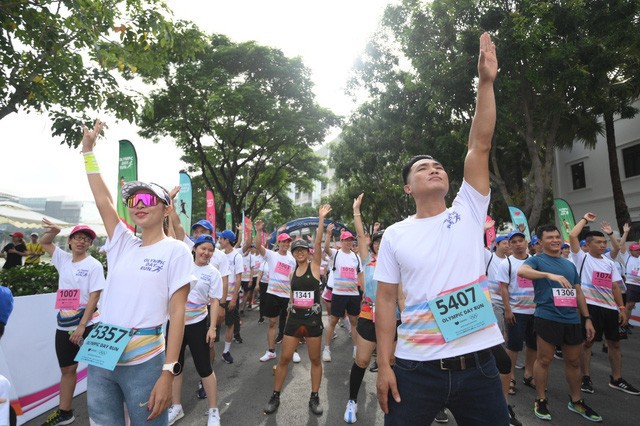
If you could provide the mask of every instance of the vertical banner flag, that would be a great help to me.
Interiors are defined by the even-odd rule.
[[[575,221],[573,213],[571,208],[565,200],[561,198],[554,198],[554,204],[558,220],[560,223],[560,228],[564,241],[567,242],[569,241],[569,234],[575,225]]]
[[[519,208],[512,206],[508,206],[510,214],[514,229],[525,234],[527,241],[531,241],[531,237],[527,219],[525,215]]]
[[[208,190],[206,192],[206,219],[214,226],[214,231],[213,235],[215,235],[216,225],[216,221],[215,200],[213,192],[214,191]]]
[[[118,188],[116,198],[117,199],[116,204],[117,212],[121,220],[131,231],[135,233],[135,226],[130,216],[127,208],[121,195],[121,189],[125,182],[137,181],[137,157],[135,149],[132,143],[127,140],[119,140],[119,147],[118,181]]]
[[[229,203],[225,203],[225,219],[226,225],[225,229],[230,230],[232,229],[232,219],[231,208]]]
[[[486,247],[491,248],[494,240],[495,240],[496,236],[495,226],[492,226],[485,231]],[[486,223],[492,222],[493,220],[488,214],[486,217]]]
[[[185,231],[185,232],[189,233],[191,229],[192,199],[192,190],[191,179],[185,171],[179,171],[179,181],[180,189],[174,207],[180,219],[181,224]]]

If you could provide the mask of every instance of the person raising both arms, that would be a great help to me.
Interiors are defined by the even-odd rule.
[[[174,377],[181,369],[178,359],[184,332],[185,308],[190,285],[197,280],[192,274],[193,258],[185,244],[165,235],[163,225],[173,205],[166,190],[158,185],[138,181],[128,182],[122,187],[120,195],[127,206],[132,220],[141,233],[140,238],[130,232],[120,220],[110,193],[101,175],[93,149],[105,124],[97,119],[92,130],[83,127],[82,149],[89,185],[108,236],[105,246],[109,270],[100,306],[101,323],[97,325],[105,333],[91,333],[84,343],[109,337],[107,330],[122,334],[118,345],[112,345],[105,358],[98,359],[105,367],[89,365],[87,395],[90,421],[98,426],[125,424],[124,403],[127,408],[132,425],[167,425]],[[172,325],[164,344],[163,326],[168,317]]]

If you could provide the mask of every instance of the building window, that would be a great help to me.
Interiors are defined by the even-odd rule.
[[[631,147],[622,149],[622,154],[624,166],[625,173],[625,177],[628,178],[640,175],[640,144],[637,144]]]
[[[324,191],[327,187],[327,183],[326,181],[322,181],[321,184],[321,190]]]
[[[571,171],[573,186],[574,191],[575,190],[587,187],[586,186],[584,167],[584,163],[582,162],[571,165]]]

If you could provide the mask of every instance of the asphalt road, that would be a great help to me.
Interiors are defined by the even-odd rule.
[[[338,338],[333,341],[332,362],[325,363],[320,398],[325,414],[317,417],[308,410],[310,387],[309,363],[305,345],[299,347],[302,363],[290,365],[287,380],[282,391],[280,409],[269,417],[263,413],[263,408],[269,398],[273,388],[273,368],[275,360],[262,363],[258,359],[266,349],[266,325],[257,324],[258,315],[257,311],[247,311],[242,330],[243,344],[233,344],[231,350],[235,364],[225,364],[220,359],[223,343],[216,344],[217,358],[213,368],[218,378],[219,402],[222,425],[341,425],[349,390],[349,375],[352,362],[352,347],[351,340],[345,329],[336,327]],[[636,403],[640,404],[640,396],[632,396],[608,387],[609,366],[606,354],[602,353],[600,343],[594,345],[594,355],[592,359],[592,379],[597,393],[585,396],[586,402],[604,418],[604,423],[612,425],[639,425]],[[518,382],[516,395],[510,398],[519,419],[526,425],[542,424],[561,425],[591,423],[567,409],[568,388],[565,382],[562,361],[554,360],[550,370],[548,389],[549,406],[553,419],[550,423],[536,419],[533,413],[534,390],[521,385],[523,370],[515,370]],[[177,426],[206,425],[207,401],[196,399],[197,375],[190,359],[186,360],[182,402],[186,417],[176,422]],[[375,374],[367,371],[359,396],[358,425],[383,425],[383,415],[378,405],[375,393]],[[623,360],[623,376],[633,385],[640,388],[640,327],[636,327],[633,335],[622,344]],[[77,425],[89,425],[85,394],[84,394],[74,398]],[[39,426],[47,417],[43,415],[26,424]],[[456,425],[453,416],[449,415],[451,425]],[[416,425],[423,424],[416,418]]]

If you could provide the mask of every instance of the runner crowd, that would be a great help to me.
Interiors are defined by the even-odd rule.
[[[582,393],[593,394],[600,385],[589,378],[592,344],[602,341],[610,363],[609,387],[636,396],[640,392],[623,378],[621,343],[629,331],[629,314],[640,299],[640,244],[627,242],[631,226],[625,224],[620,240],[604,220],[596,231],[597,214],[585,212],[564,242],[555,225],[540,226],[531,238],[517,229],[498,236],[488,249],[484,247],[483,232],[494,224],[485,222],[490,197],[488,158],[496,120],[493,82],[498,72],[495,47],[486,33],[480,37],[476,112],[472,123],[462,185],[450,208],[444,202],[450,184],[443,165],[426,154],[412,158],[401,171],[405,192],[415,200],[416,214],[383,230],[376,223],[367,234],[359,211],[367,198],[362,194],[353,200],[354,235],[328,221],[332,206],[319,206],[316,235],[295,238],[279,228],[273,248],[263,245],[264,222],[255,220],[256,236],[242,239],[230,229],[215,233],[214,224],[202,219],[185,231],[172,205],[179,188],[168,191],[154,183],[128,182],[120,192],[141,235],[135,236],[120,220],[92,150],[105,123],[97,120],[93,129],[84,129],[82,148],[88,180],[108,235],[105,247],[109,269],[106,279],[101,265],[87,253],[97,235],[91,228],[78,224],[68,237],[69,253],[52,244],[61,228],[44,219],[47,230],[39,242],[59,272],[59,280],[56,352],[61,372],[60,404],[44,425],[66,425],[75,421],[72,405],[78,359],[89,363],[87,394],[90,420],[97,425],[173,424],[185,415],[181,403],[182,373],[199,375],[198,398],[209,400],[208,425],[221,424],[213,366],[215,341],[223,340],[222,362],[233,364],[232,348],[243,342],[240,317],[246,311],[259,309],[259,323],[266,323],[266,350],[255,362],[274,362],[274,384],[270,396],[265,388],[265,414],[276,412],[282,398],[297,398],[282,392],[290,362],[301,362],[298,345],[306,343],[311,366],[309,409],[316,416],[324,415],[320,387],[324,363],[332,362],[331,345],[339,323],[349,330],[353,343],[353,359],[343,421],[355,424],[358,416],[358,395],[366,370],[377,373],[378,400],[388,426],[449,421],[443,409],[448,408],[459,424],[521,425],[508,401],[521,384],[535,389],[534,413],[540,420],[552,420],[546,395],[548,369],[553,359],[563,360],[569,396],[566,408],[595,423],[603,420],[585,401]],[[516,380],[515,371],[519,353],[524,350],[523,380]],[[190,348],[194,366],[185,365],[185,346]],[[91,347],[107,348],[98,356],[86,350]]]

